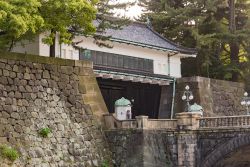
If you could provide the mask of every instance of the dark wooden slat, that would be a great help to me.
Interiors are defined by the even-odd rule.
[[[84,50],[80,52],[80,60],[92,60],[95,66],[108,67],[114,67],[114,68],[123,70],[124,69],[141,72],[146,72],[152,74],[153,74],[153,60],[140,58],[129,56],[116,54],[104,52],[89,50]]]
[[[114,67],[118,67],[118,55],[113,55],[113,58],[112,63]]]
[[[107,54],[103,54],[102,57],[103,63],[102,64],[104,65],[108,65],[108,55]]]

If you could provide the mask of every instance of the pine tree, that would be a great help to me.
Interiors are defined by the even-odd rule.
[[[131,2],[122,2],[120,3],[119,1],[115,2],[110,0],[100,0],[97,5],[98,13],[97,12],[96,25],[96,31],[97,33],[93,35],[96,44],[100,46],[109,47],[113,47],[106,42],[110,37],[103,36],[102,33],[103,33],[108,29],[119,29],[123,26],[129,24],[130,21],[129,20],[126,16],[118,17],[114,17],[115,13],[114,10],[122,9],[123,10],[127,9],[129,7],[135,3]]]
[[[249,40],[248,38],[250,34],[249,29],[249,0],[238,0],[236,3],[235,0],[211,0],[207,1],[201,0],[149,0],[151,1],[141,0],[141,5],[146,7],[148,11],[142,16],[141,21],[148,17],[152,20],[153,27],[159,32],[166,37],[169,38],[178,43],[188,47],[196,47],[198,50],[198,55],[196,61],[196,69],[189,70],[186,68],[191,66],[185,62],[190,63],[189,59],[184,60],[185,71],[188,71],[188,74],[184,72],[184,76],[193,75],[199,75],[223,79],[230,79],[234,81],[238,80],[241,73],[243,60],[247,60],[247,48],[249,48]]]

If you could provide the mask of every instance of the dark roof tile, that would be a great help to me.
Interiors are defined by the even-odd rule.
[[[107,32],[101,35],[110,36],[111,36],[111,40],[113,39],[117,39],[123,41],[140,44],[150,47],[152,47],[160,49],[178,51],[182,53],[189,54],[196,54],[196,50],[192,48],[187,48],[180,46],[165,38],[150,28],[145,24],[143,23],[134,22],[130,24],[121,28],[122,29],[109,29],[105,31]]]

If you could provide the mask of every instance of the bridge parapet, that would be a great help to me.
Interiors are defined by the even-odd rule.
[[[157,130],[158,129],[177,130],[177,119],[148,119],[148,116],[137,116],[136,119],[124,120],[119,120],[115,118],[112,114],[108,114],[110,115],[104,115],[105,124],[107,129],[148,129],[148,130],[153,129]]]
[[[115,118],[112,114],[106,115],[104,115],[105,124],[107,129],[151,129],[158,130],[156,129],[175,130],[186,130],[209,129],[221,129],[244,128],[249,128],[250,126],[250,116],[248,115],[234,116],[212,117],[203,117],[203,119],[199,113],[182,112],[184,113],[177,113],[176,115],[176,119],[149,119],[148,116],[137,116],[136,119],[123,120],[119,120]]]
[[[194,130],[199,128],[199,121],[198,119],[202,116],[198,113],[182,112],[184,113],[180,113],[176,114],[176,119],[149,119],[148,116],[136,116],[136,119],[124,120],[119,120],[115,118],[112,114],[104,115],[105,124],[107,129],[146,129],[151,130],[149,129],[156,130],[160,129],[169,130]]]
[[[208,117],[200,118],[199,121],[199,128],[204,129],[225,128],[249,128],[250,126],[250,116],[248,115],[241,115],[239,116],[231,116],[213,117]]]

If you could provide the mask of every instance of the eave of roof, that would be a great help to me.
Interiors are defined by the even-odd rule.
[[[176,50],[168,48],[161,47],[153,45],[145,44],[137,42],[127,40],[114,38],[111,37],[109,40],[115,42],[129,44],[137,46],[145,47],[147,48],[154,49],[162,51],[170,51],[176,53],[180,52],[180,53],[184,54],[188,54],[195,55],[197,54],[197,52],[192,50],[191,51],[187,51],[183,50],[182,51],[178,50]]]
[[[138,72],[133,72],[122,69],[111,69],[107,67],[102,67],[94,65],[94,71],[101,71],[112,74],[119,74],[127,76],[141,77],[144,78],[155,79],[167,81],[173,82],[174,81],[176,77],[170,76],[168,75],[156,74],[152,73],[152,74],[147,73],[149,74]]]

